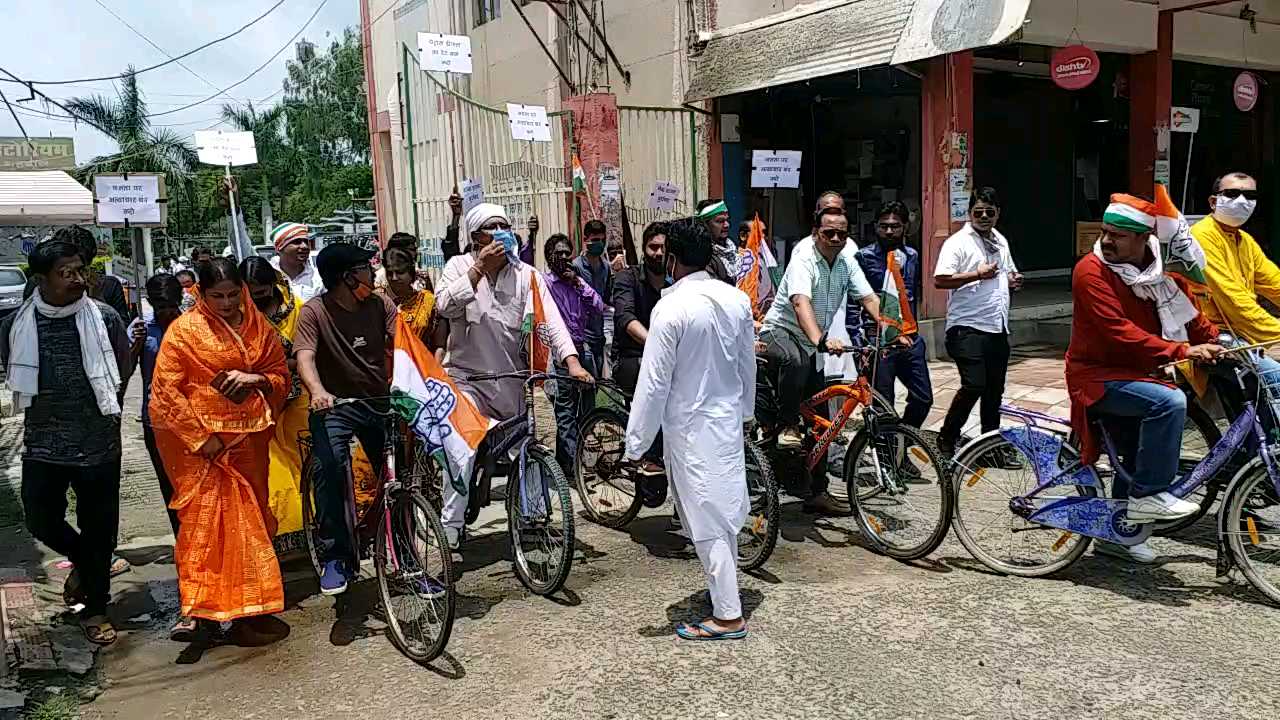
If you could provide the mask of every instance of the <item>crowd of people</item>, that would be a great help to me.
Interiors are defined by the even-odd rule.
[[[30,252],[30,297],[0,325],[0,351],[17,404],[25,410],[22,501],[31,534],[74,564],[65,592],[91,642],[109,644],[117,635],[106,615],[118,524],[122,397],[135,368],[142,371],[142,429],[175,534],[182,615],[170,631],[175,640],[232,635],[239,643],[260,644],[284,637],[284,591],[272,538],[302,530],[299,434],[308,430],[320,470],[314,484],[323,594],[342,594],[359,567],[347,525],[344,493],[369,494],[381,469],[391,352],[399,318],[435,356],[481,414],[496,422],[524,412],[521,381],[472,378],[528,368],[525,307],[536,298],[546,314],[540,337],[550,348],[557,372],[576,381],[547,384],[556,417],[557,461],[572,475],[580,416],[595,403],[592,383],[607,376],[634,398],[624,444],[648,505],[672,493],[679,525],[698,553],[710,588],[712,615],[675,628],[687,640],[731,639],[746,636],[736,579],[736,536],[747,513],[743,426],[753,420],[758,381],[769,382],[776,395],[780,447],[802,442],[799,408],[852,345],[878,341],[883,286],[899,278],[913,315],[923,281],[922,255],[906,243],[913,218],[904,203],[888,202],[875,214],[875,238],[858,248],[840,192],[819,195],[809,236],[797,242],[779,269],[759,220],[745,221],[731,239],[728,207],[717,199],[700,202],[695,216],[645,227],[633,264],[598,219],[585,223],[581,253],[567,235],[553,233],[541,243],[545,270],[533,268],[538,220],[519,238],[504,207],[481,203],[464,213],[457,197],[445,244],[446,264],[436,283],[417,267],[418,238],[393,234],[379,255],[351,244],[332,243],[313,256],[307,226],[288,222],[273,229],[274,259],[214,257],[206,248],[192,253],[192,268],[156,274],[145,282],[145,312],[133,321],[118,282],[87,270],[97,246],[86,229],[64,228]],[[1280,303],[1280,272],[1241,227],[1257,203],[1254,179],[1232,172],[1215,182],[1210,215],[1174,241],[1176,251],[1202,268],[1210,302],[1164,271],[1158,208],[1146,200],[1117,194],[1108,208],[1098,242],[1073,275],[1074,319],[1065,375],[1086,460],[1096,454],[1085,411],[1136,418],[1141,447],[1129,496],[1131,520],[1150,521],[1187,515],[1195,506],[1168,494],[1187,405],[1182,391],[1150,378],[1157,366],[1176,360],[1214,361],[1220,325],[1248,341],[1280,340],[1280,322],[1258,304],[1258,295]],[[945,345],[961,379],[936,441],[944,457],[953,454],[975,404],[983,432],[997,429],[1009,356],[1010,293],[1023,284],[1007,240],[996,228],[1002,211],[996,190],[981,187],[969,199],[969,221],[942,244],[933,272],[936,287],[949,290]],[[934,405],[924,338],[905,332],[876,355],[875,388],[893,403],[896,383],[907,390],[902,422],[920,428]],[[847,515],[850,505],[830,494],[821,463],[809,473],[803,508],[812,513]],[[445,482],[441,518],[451,548],[463,544],[466,497]],[[1108,549],[1140,562],[1154,558],[1148,547]],[[77,529],[65,521],[68,487],[76,492]]]

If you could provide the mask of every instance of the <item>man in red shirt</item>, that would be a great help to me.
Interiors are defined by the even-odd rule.
[[[1104,214],[1103,231],[1092,252],[1077,262],[1072,278],[1073,314],[1071,341],[1066,356],[1066,381],[1072,404],[1072,424],[1081,439],[1082,460],[1093,463],[1100,451],[1085,413],[1140,420],[1139,435],[1130,488],[1121,488],[1122,480],[1112,489],[1116,498],[1128,497],[1128,518],[1135,523],[1182,518],[1199,510],[1196,505],[1167,492],[1176,474],[1186,410],[1186,398],[1181,391],[1152,377],[1162,365],[1182,359],[1211,363],[1224,349],[1216,344],[1217,330],[1197,308],[1182,277],[1164,274],[1159,241],[1151,234],[1155,228],[1155,205],[1139,198],[1116,194]],[[1145,543],[1126,548],[1101,543],[1099,551],[1152,563],[1155,554]]]

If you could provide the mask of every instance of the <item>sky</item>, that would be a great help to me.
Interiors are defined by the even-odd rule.
[[[0,67],[29,80],[65,80],[119,75],[129,63],[141,68],[169,59],[105,10],[103,4],[173,57],[237,29],[268,9],[277,0],[220,0],[213,2],[186,0],[13,0],[0,27]],[[286,44],[290,47],[250,80],[227,93],[238,102],[257,101],[278,92],[285,76],[285,64],[296,52],[289,40],[306,22],[323,0],[285,0],[282,5],[243,33],[180,61],[205,80],[201,80],[175,62],[137,77],[152,114],[199,101],[244,78]],[[22,109],[46,110],[42,102],[16,103],[27,94],[22,86],[0,81],[0,88],[17,109],[28,136],[73,137],[78,164],[116,150],[115,142],[85,124],[34,117]],[[359,0],[328,0],[301,36],[323,48],[346,27],[359,28]],[[167,125],[182,135],[217,126],[221,105],[231,101],[223,96],[184,111],[152,119],[153,126]],[[114,97],[113,83],[104,81],[73,85],[37,86],[40,90],[57,99],[97,94]],[[22,136],[8,111],[0,103],[0,136]],[[266,101],[268,106],[280,100],[278,94]],[[47,109],[62,116],[63,112],[50,105]]]

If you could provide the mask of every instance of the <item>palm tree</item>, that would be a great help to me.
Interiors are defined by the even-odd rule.
[[[280,104],[261,111],[249,102],[243,107],[224,103],[221,109],[222,120],[236,129],[254,133],[258,164],[243,169],[243,185],[259,184],[265,198],[279,198],[277,206],[282,215],[285,211],[284,204],[288,194],[292,191],[295,169],[289,146],[284,139],[284,108]]]
[[[138,86],[133,65],[129,66],[120,80],[116,99],[96,95],[68,100],[65,105],[72,114],[115,140],[119,148],[117,153],[96,157],[76,170],[77,178],[87,183],[95,173],[114,172],[153,172],[166,174],[170,188],[187,185],[197,164],[197,151],[188,140],[170,128],[153,127],[148,116],[146,102]]]

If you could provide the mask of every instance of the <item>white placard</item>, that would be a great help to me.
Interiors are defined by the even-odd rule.
[[[1170,124],[1170,129],[1173,132],[1192,133],[1197,133],[1200,121],[1200,109],[1188,107],[1173,106],[1171,109]]]
[[[800,175],[802,151],[753,150],[752,159],[751,188],[772,188],[777,187],[798,188],[800,184]]]
[[[417,35],[420,54],[420,64],[424,70],[468,74],[472,74],[472,52],[471,39],[465,35],[448,35],[420,32]]]
[[[507,108],[512,139],[519,141],[523,140],[543,142],[551,142],[551,136],[550,125],[545,107],[507,103]]]
[[[460,184],[460,191],[462,198],[462,210],[464,214],[476,206],[484,202],[484,191],[482,181],[474,179],[464,179]]]
[[[96,218],[98,224],[123,224],[127,221],[131,224],[160,224],[161,218],[159,175],[132,175],[126,180],[123,175],[94,175],[94,185],[96,200]]]
[[[647,207],[652,209],[670,212],[675,210],[675,205],[681,194],[681,188],[673,183],[658,180],[650,194]]]
[[[193,133],[199,161],[203,163],[222,166],[229,165],[236,166],[257,164],[256,147],[253,132],[243,131],[204,130]]]

